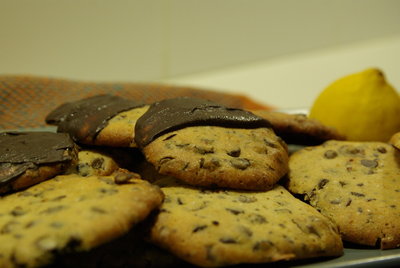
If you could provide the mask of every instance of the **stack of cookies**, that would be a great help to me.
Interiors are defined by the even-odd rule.
[[[342,151],[333,146],[343,146],[343,137],[334,130],[304,116],[262,111],[250,111],[228,108],[207,100],[184,97],[163,100],[152,104],[143,104],[116,96],[99,95],[62,105],[49,113],[45,122],[57,126],[57,133],[28,133],[34,136],[52,135],[63,140],[58,147],[47,143],[44,137],[32,151],[38,152],[45,148],[56,151],[58,158],[51,160],[37,155],[26,157],[24,152],[10,153],[16,145],[8,146],[1,161],[0,240],[0,267],[35,267],[53,264],[57,267],[129,266],[142,267],[180,265],[210,267],[295,260],[322,257],[335,257],[343,254],[342,238],[357,243],[351,239],[358,230],[346,230],[333,212],[340,206],[357,209],[348,212],[353,214],[360,209],[368,215],[368,204],[379,199],[379,192],[367,196],[367,192],[355,188],[372,184],[372,180],[354,181],[354,176],[340,180],[317,172],[316,168],[336,174],[335,163],[327,168],[316,163],[317,156],[307,156],[302,159],[289,153],[287,143],[313,145],[301,152],[317,151],[323,148],[325,156],[321,161],[340,160]],[[369,156],[360,160],[368,169],[361,172],[376,172],[374,161],[394,161],[374,155],[393,155],[390,146],[375,145]],[[382,248],[396,247],[398,238],[381,232]],[[348,190],[336,196],[329,195],[332,186],[340,184]],[[29,134],[5,133],[2,146],[12,139]],[[375,216],[364,216],[373,224],[380,221]],[[294,197],[293,193],[304,195],[306,203]],[[13,142],[20,145],[33,138],[25,137],[25,141],[20,140]],[[351,161],[346,167],[358,169]],[[331,204],[332,209],[328,208],[321,203]],[[53,172],[41,172],[50,167]],[[394,192],[387,200],[397,197]],[[352,201],[345,200],[348,193]],[[358,202],[369,198],[373,201]],[[387,228],[397,230],[395,225]],[[331,143],[333,147],[325,148]]]

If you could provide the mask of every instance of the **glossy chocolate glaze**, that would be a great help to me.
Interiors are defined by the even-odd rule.
[[[140,148],[145,146],[158,137],[166,133],[190,126],[218,126],[234,128],[250,128],[271,127],[271,124],[266,120],[250,112],[239,109],[225,107],[217,103],[202,99],[186,97],[180,97],[157,102],[152,104],[147,112],[142,116],[138,120],[135,127],[135,142]]]
[[[73,150],[75,145],[69,135],[64,133],[40,132],[5,132],[0,134],[0,186],[6,184],[30,168],[35,168],[39,165],[71,161],[73,156],[65,151],[68,150]]]
[[[129,110],[138,107],[143,106],[143,104],[135,101],[117,96],[107,95],[98,95],[91,97],[73,102],[66,103],[53,110],[46,118],[46,123],[58,126],[57,132],[69,132],[75,141],[89,140],[94,141],[98,133],[106,126],[109,119],[121,112]]]

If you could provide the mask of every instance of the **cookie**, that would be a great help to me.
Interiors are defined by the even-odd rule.
[[[142,150],[148,162],[154,165],[157,171],[161,174],[175,177],[192,185],[225,187],[237,189],[260,190],[270,189],[287,171],[288,154],[286,145],[271,129],[268,121],[243,110],[230,109],[205,100],[189,98],[179,98],[161,101],[152,105],[149,109],[137,122],[135,128],[135,142]]]
[[[288,188],[292,193],[303,195],[308,202],[322,213],[336,222],[345,241],[368,246],[377,246],[383,249],[400,247],[400,152],[388,144],[380,142],[366,142],[328,141],[319,146],[307,147],[294,153],[289,160]]]
[[[78,152],[78,160],[76,164],[70,167],[67,173],[69,174],[74,173],[84,177],[96,175],[97,176],[106,176],[111,174],[115,171],[119,169],[119,167],[117,163],[112,156],[99,150],[91,149],[85,149]]]
[[[277,185],[267,192],[256,192],[236,191],[219,189],[213,190],[186,186],[166,180],[157,182],[165,194],[165,199],[149,232],[150,241],[166,249],[190,263],[204,267],[213,267],[249,263],[265,263],[286,260],[291,260],[327,256],[341,256],[343,249],[342,242],[336,226],[312,207],[295,198],[284,187]]]
[[[67,134],[46,132],[4,132],[0,134],[0,194],[6,193],[23,189],[53,177],[63,172],[77,160],[77,150],[75,144]]]
[[[314,119],[309,118],[304,114],[293,114],[264,110],[255,110],[253,113],[268,120],[271,124],[273,129],[277,135],[281,137],[286,143],[291,144],[312,145],[316,145],[328,140],[345,140],[345,136],[340,134],[336,129],[325,125]]]
[[[396,133],[389,139],[391,140],[388,142],[398,149],[400,149],[400,132]]]
[[[127,233],[136,224],[146,218],[149,213],[160,205],[163,199],[163,195],[159,188],[143,180],[131,179],[131,173],[114,173],[113,176],[99,176],[82,177],[74,174],[70,175],[61,175],[32,187],[26,190],[3,197],[0,201],[0,267],[38,267],[51,263],[57,255],[72,252],[88,251],[93,248],[110,241]]]
[[[94,145],[100,145],[118,147],[135,147],[134,138],[134,128],[136,120],[146,111],[148,107],[141,103],[132,100],[110,95],[98,95],[73,102],[66,103],[58,107],[46,116],[46,123],[52,125],[57,125],[57,132],[65,132],[70,134],[75,141],[83,144]]]

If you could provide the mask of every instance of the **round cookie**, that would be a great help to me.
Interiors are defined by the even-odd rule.
[[[344,240],[358,244],[373,246],[377,246],[383,249],[400,247],[400,151],[396,150],[387,143],[377,142],[328,141],[319,146],[307,147],[296,152],[290,157],[287,187],[293,194],[300,194],[314,207],[337,223]]]
[[[4,132],[0,134],[0,194],[6,193],[23,189],[53,177],[66,171],[77,159],[77,149],[75,144],[67,134],[47,132]]]
[[[345,137],[339,133],[336,129],[325,125],[314,119],[309,118],[304,114],[293,114],[264,110],[255,110],[253,113],[268,120],[271,124],[276,134],[281,137],[286,143],[291,144],[312,145],[316,145],[328,140],[345,140]]]
[[[266,263],[285,260],[291,260],[327,256],[340,256],[343,251],[342,241],[335,225],[312,207],[298,200],[282,187],[277,185],[269,191],[260,192],[233,191],[220,189],[214,190],[190,187],[177,183],[172,183],[168,180],[158,182],[165,195],[165,199],[155,220],[149,232],[151,242],[164,248],[181,258],[195,265],[206,267],[213,267],[249,263]]]
[[[212,126],[201,126],[197,127],[189,127],[165,134],[149,144],[143,150],[148,162],[152,163],[160,174],[171,176],[175,177],[191,185],[225,187],[237,189],[258,190],[264,190],[271,189],[276,182],[287,173],[288,155],[286,145],[276,136],[272,130],[267,128],[249,129],[234,129]]]
[[[133,175],[129,173],[114,173],[113,176],[99,176],[82,177],[74,174],[68,175],[61,175],[20,192],[8,195],[0,199],[0,267],[38,267],[51,263],[57,255],[70,252],[88,251],[93,248],[110,241],[125,234],[137,223],[145,219],[150,212],[161,204],[163,199],[163,194],[158,187],[154,186],[143,180],[132,179]]]
[[[69,133],[75,141],[83,144],[94,145],[100,145],[118,147],[136,147],[134,140],[134,127],[137,120],[148,108],[148,106],[129,99],[110,95],[97,95],[95,96],[63,104],[48,114],[46,118],[46,124],[57,125],[57,131]]]
[[[225,187],[238,189],[257,190],[266,190],[271,188],[287,171],[288,153],[287,146],[272,130],[268,121],[247,111],[224,107],[218,104],[205,100],[193,98],[174,98],[152,104],[144,115],[139,118],[135,126],[135,141],[149,162],[154,165],[159,174],[172,176],[192,185]]]
[[[400,149],[400,132],[396,133],[389,139],[391,140],[388,142],[398,149]]]

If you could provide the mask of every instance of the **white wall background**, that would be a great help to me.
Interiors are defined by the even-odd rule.
[[[330,79],[370,64],[381,64],[400,89],[400,46],[400,1],[396,0],[177,0],[35,0],[0,0],[0,74],[30,74],[86,80],[107,81],[160,81],[189,84],[242,92],[246,92],[267,102],[273,102],[281,106],[293,107],[297,102],[288,103],[287,99],[294,85],[310,99],[320,87]],[[261,90],[279,86],[274,92],[270,90],[262,94]],[[303,82],[313,80],[321,78],[318,84]],[[350,56],[358,54],[356,61]],[[371,50],[378,54],[371,55]],[[310,91],[312,85],[315,89]]]

